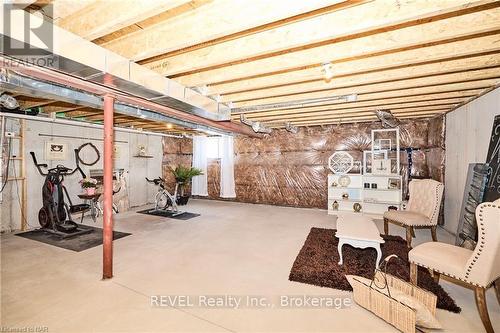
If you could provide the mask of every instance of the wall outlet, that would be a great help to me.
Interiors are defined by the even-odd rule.
[[[13,132],[6,131],[5,133],[5,137],[15,137],[15,133]]]

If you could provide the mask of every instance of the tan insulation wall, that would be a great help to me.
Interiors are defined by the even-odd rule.
[[[371,129],[380,128],[380,122],[307,127],[302,127],[296,135],[283,130],[274,130],[271,135],[263,139],[251,138],[241,136],[235,137],[235,167],[236,201],[254,203],[316,208],[327,208],[327,159],[334,151],[341,150],[348,151],[356,160],[361,160],[363,150],[370,149]],[[404,121],[401,125],[401,148],[413,148],[412,176],[429,177],[444,182],[444,117],[439,117],[428,120]],[[164,143],[164,175],[167,176],[165,166],[172,163],[190,164],[192,160],[192,140],[165,138]],[[208,184],[209,198],[219,198],[220,169],[218,160],[208,160]],[[403,151],[400,156],[402,167],[402,174],[406,175],[408,169],[407,152]]]

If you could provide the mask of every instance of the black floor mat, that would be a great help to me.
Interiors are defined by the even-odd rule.
[[[174,219],[183,220],[187,220],[200,216],[200,214],[198,214],[187,212],[182,212],[181,214],[174,216],[176,214],[168,211],[156,210],[153,208],[150,209],[142,210],[136,212],[139,213],[146,214],[150,215],[166,217]]]
[[[15,234],[18,236],[62,248],[78,252],[86,250],[103,244],[102,229],[95,227],[85,225],[84,227],[93,229],[94,231],[90,233],[84,234],[69,238],[62,239],[56,235],[40,229]],[[132,234],[117,231],[113,231],[113,238],[114,240],[125,237]]]

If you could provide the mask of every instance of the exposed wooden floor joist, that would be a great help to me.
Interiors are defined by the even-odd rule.
[[[353,121],[371,121],[376,119],[372,111],[382,108],[391,110],[400,117],[427,117],[449,111],[498,85],[500,81],[500,0],[382,0],[317,0],[288,2],[260,0],[185,0],[151,1],[146,4],[133,0],[126,0],[115,8],[108,2],[87,0],[84,5],[67,6],[67,0],[54,0],[54,20],[57,24],[189,87],[194,87],[235,108],[232,119],[237,122],[241,108],[352,94],[358,94],[357,102],[333,101],[290,107],[245,112],[247,118],[268,123],[291,121],[295,124],[307,126]],[[98,122],[102,120],[102,113],[44,101],[25,100],[23,105],[40,105],[54,112]],[[138,126],[142,120],[117,115],[116,122],[125,126]],[[324,80],[323,63],[331,63],[332,79]],[[143,127],[162,131],[166,125],[143,122]],[[114,18],[107,15],[110,10],[115,12]]]

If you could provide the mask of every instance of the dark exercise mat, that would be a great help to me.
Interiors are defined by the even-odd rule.
[[[175,213],[168,211],[160,210],[156,210],[154,208],[143,210],[136,212],[138,213],[150,215],[159,216],[175,219],[182,220],[187,220],[200,216],[200,214],[198,214],[187,212],[181,212],[181,214],[177,215],[175,215],[179,213]]]
[[[53,234],[42,229],[38,229],[30,231],[15,234],[18,236],[62,248],[78,252],[86,250],[100,245],[103,243],[102,228],[99,228],[85,225],[82,227],[89,229],[89,228],[94,230],[93,232],[62,239],[56,235]],[[113,231],[113,238],[114,240],[122,238],[132,234],[117,231]]]

